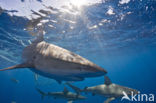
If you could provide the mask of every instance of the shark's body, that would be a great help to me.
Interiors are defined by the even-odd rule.
[[[48,92],[47,94],[42,91],[39,89],[36,90],[42,95],[42,99],[44,96],[49,96],[54,98],[55,99],[59,98],[60,99],[65,99],[69,102],[67,103],[72,103],[73,101],[82,100],[86,99],[87,98],[81,95],[77,95],[76,93],[69,92],[65,87],[63,92]]]
[[[10,67],[4,69],[0,69],[0,71],[9,70],[7,69],[24,68],[30,68],[32,71],[37,73],[43,76],[48,77],[54,79],[58,81],[80,81],[84,80],[84,78],[88,77],[92,77],[101,76],[107,73],[104,69],[100,67],[86,59],[65,49],[55,45],[45,42],[43,38],[43,35],[39,35],[37,39],[30,45],[25,48],[24,47],[22,58],[23,56],[24,62],[25,63],[20,64]]]
[[[122,86],[112,83],[111,82],[109,78],[105,76],[105,83],[103,84],[91,87],[87,87],[82,90],[68,83],[66,84],[68,85],[72,88],[78,93],[79,92],[89,92],[93,94],[94,95],[99,95],[109,98],[103,103],[109,103],[113,100],[117,98],[126,97],[121,99],[129,99],[127,98],[129,94],[130,96],[132,92],[135,94],[139,93],[138,92],[137,90],[123,86]]]

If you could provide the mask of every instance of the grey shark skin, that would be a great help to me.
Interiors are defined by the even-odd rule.
[[[111,82],[109,78],[106,76],[105,77],[105,83],[103,84],[91,87],[86,87],[83,89],[79,89],[79,88],[68,83],[65,83],[77,92],[79,91],[80,92],[87,92],[85,93],[89,92],[93,94],[94,95],[99,95],[109,98],[105,101],[103,102],[105,103],[109,103],[115,99],[118,98],[125,97],[125,93],[127,96],[131,95],[132,91],[134,94],[138,94],[140,92],[134,89],[123,86],[118,85]]]
[[[54,97],[52,98],[56,99],[58,98],[62,99],[65,99],[69,102],[67,103],[72,103],[73,101],[82,100],[86,99],[87,98],[81,95],[77,95],[76,93],[69,92],[66,87],[64,87],[64,91],[62,92],[48,92],[47,94],[42,91],[39,89],[36,90],[41,94],[43,100],[44,96]]]
[[[20,68],[29,68],[34,72],[43,76],[54,79],[60,82],[63,81],[81,81],[85,79],[83,78],[90,77],[104,76],[107,72],[102,68],[93,63],[86,59],[65,49],[55,45],[51,44],[48,43],[44,41],[42,31],[38,36],[36,40],[31,44],[24,48],[22,57],[24,61],[23,63],[13,66],[4,69],[0,69],[0,71],[10,70]]]

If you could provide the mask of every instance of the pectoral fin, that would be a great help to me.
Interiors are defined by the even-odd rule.
[[[7,68],[1,69],[0,70],[0,71],[11,70],[19,68],[29,68],[33,66],[28,63],[20,63],[22,64],[18,64]]]
[[[41,89],[36,88],[36,89],[41,95],[41,96],[42,101],[47,94],[40,90]]]
[[[79,94],[83,91],[81,89],[75,86],[70,84],[71,83],[66,82],[68,83],[64,83],[66,84],[74,90],[77,94],[77,95],[81,95]]]
[[[112,98],[105,99],[107,100],[103,102],[105,103],[109,103],[114,100],[115,100],[115,97],[111,97]]]

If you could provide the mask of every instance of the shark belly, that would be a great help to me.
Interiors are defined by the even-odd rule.
[[[68,62],[66,61],[60,60],[53,58],[46,58],[48,57],[44,58],[43,56],[39,55],[38,55],[34,61],[34,65],[35,67],[33,71],[36,72],[38,72],[38,74],[51,78],[56,78],[60,80],[61,78],[61,80],[78,81],[84,80],[84,78],[89,77],[93,77],[100,76],[104,75],[104,72],[100,72],[92,71],[92,69],[90,70],[88,69],[92,67],[90,67],[86,65],[82,65],[77,63]]]
[[[32,71],[40,75],[48,78],[57,80],[58,81],[81,81],[85,79],[83,78],[82,78],[74,76],[70,76],[66,75],[67,76],[63,75],[60,75],[52,74],[40,71],[33,68],[34,69],[29,69]]]

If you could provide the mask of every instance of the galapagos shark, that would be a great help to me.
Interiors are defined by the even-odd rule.
[[[45,96],[53,97],[55,99],[59,98],[64,99],[68,100],[67,101],[67,103],[73,103],[73,101],[82,100],[86,99],[87,98],[81,95],[77,95],[76,93],[69,92],[65,86],[63,92],[50,92],[46,93],[37,88],[36,89],[41,95],[42,100]]]
[[[85,92],[85,93],[89,92],[92,93],[93,96],[97,94],[98,95],[99,95],[103,96],[107,98],[104,102],[105,103],[109,103],[117,98],[121,98],[121,100],[125,99],[129,99],[128,95],[129,97],[132,93],[134,94],[138,94],[139,92],[139,91],[134,89],[123,86],[121,86],[117,84],[112,83],[110,79],[106,76],[105,77],[105,83],[100,85],[90,87],[86,87],[83,89],[77,88],[79,87],[74,86],[69,83],[66,83],[67,85],[73,89],[76,93],[80,94],[80,92]]]
[[[14,78],[11,78],[10,80],[15,83],[18,84],[19,82],[20,81]]]
[[[53,44],[50,44],[44,41],[43,35],[43,30],[39,32],[36,39],[31,44],[24,48],[22,55],[23,61],[23,63],[12,66],[7,68],[1,69],[0,70],[0,71],[11,70],[17,69],[28,68],[34,72],[40,75],[50,78],[54,79],[59,83],[61,83],[61,81],[81,81],[88,77],[93,77],[102,76],[106,74],[108,72],[102,68],[88,60],[68,50],[61,47],[57,46]]]

